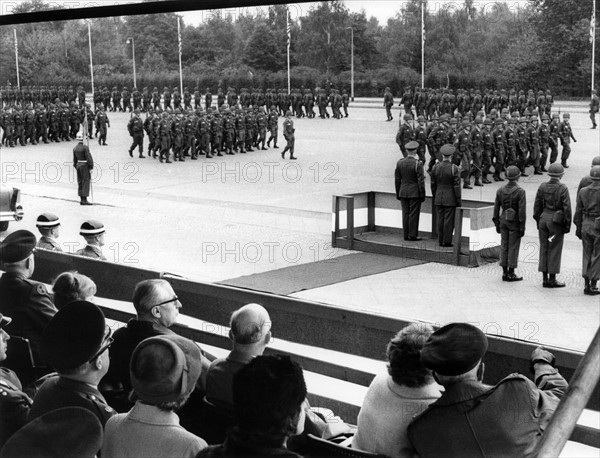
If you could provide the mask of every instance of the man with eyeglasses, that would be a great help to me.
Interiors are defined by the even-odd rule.
[[[104,426],[109,418],[117,413],[108,404],[98,389],[98,384],[107,372],[110,364],[108,349],[112,343],[111,330],[107,325],[102,311],[93,303],[85,301],[75,301],[62,308],[49,323],[42,336],[41,346],[43,358],[56,370],[57,374],[48,376],[35,395],[34,403],[29,415],[29,422],[53,410],[65,407],[82,407],[92,412]]]
[[[111,368],[104,382],[114,391],[122,387],[122,396],[116,401],[124,403],[123,408],[129,410],[130,404],[126,398],[132,388],[129,371],[131,355],[138,344],[147,338],[163,335],[176,335],[170,328],[176,321],[182,304],[178,299],[172,287],[166,280],[159,279],[143,280],[137,284],[134,290],[132,301],[137,314],[136,318],[129,320],[126,326],[117,330],[114,335],[114,343],[110,350]],[[209,363],[203,352],[202,364],[203,364],[202,374],[196,391],[204,392],[206,373]],[[119,411],[123,410],[115,403]]]

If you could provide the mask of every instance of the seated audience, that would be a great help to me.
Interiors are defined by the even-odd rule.
[[[0,369],[0,449],[13,434],[26,423],[32,400],[23,392],[21,383],[14,372],[1,366]],[[4,329],[12,320],[10,317],[4,316],[0,313],[0,363],[6,359],[10,336]]]
[[[80,228],[80,234],[86,242],[85,247],[76,251],[75,254],[79,256],[89,257],[93,259],[97,259],[107,261],[106,257],[102,254],[102,247],[105,243],[104,237],[105,233],[105,227],[101,222],[94,220],[88,220],[83,222]]]
[[[205,441],[184,429],[179,423],[179,418],[175,412],[185,404],[194,389],[202,370],[202,356],[199,347],[188,339],[175,335],[164,335],[146,339],[139,344],[134,351],[131,359],[130,374],[133,390],[137,400],[133,408],[127,413],[118,414],[110,419],[106,425],[102,453],[102,458],[150,457],[195,457],[198,452],[207,446]]]
[[[386,373],[378,374],[372,382],[366,395],[358,417],[358,428],[353,440],[352,447],[358,449],[388,456],[392,458],[413,457],[413,451],[407,436],[407,428],[414,415],[422,412],[430,404],[439,398],[441,387],[434,381],[431,371],[423,366],[420,361],[420,353],[425,342],[433,332],[433,328],[428,324],[422,323],[412,323],[397,333],[387,346],[387,357],[389,362]]]
[[[255,456],[261,457],[274,455],[284,457],[300,457],[286,448],[288,437],[301,433],[304,425],[304,404],[307,393],[302,368],[287,356],[257,356],[236,373],[233,380],[233,395],[235,418],[235,426],[228,434],[227,438],[223,444],[209,447],[199,453],[197,458],[232,457],[230,456],[249,457]]]
[[[107,351],[112,342],[111,329],[107,326],[102,311],[92,303],[84,301],[76,301],[67,305],[57,312],[44,331],[41,348],[43,358],[56,370],[57,374],[48,376],[35,395],[33,405],[29,415],[29,422],[50,411],[64,407],[83,407],[97,416],[102,425],[115,413],[98,390],[97,385],[106,373],[110,363]]]
[[[36,222],[36,226],[41,234],[41,237],[37,244],[37,247],[48,250],[61,252],[62,250],[56,239],[60,236],[60,221],[59,217],[51,213],[44,213],[39,215]]]
[[[483,384],[484,364],[482,360],[488,348],[487,336],[474,326],[464,323],[454,323],[442,327],[431,335],[421,351],[421,361],[424,366],[432,370],[437,381],[446,388],[440,399],[432,404],[408,426],[408,438],[420,457],[465,457],[480,456],[531,457],[541,437],[568,384],[554,367],[554,356],[540,346],[532,352],[531,363],[535,383],[520,374],[509,375],[494,386]]]
[[[64,272],[55,279],[53,285],[53,300],[56,307],[60,309],[71,302],[78,300],[91,301],[95,295],[97,291],[95,283],[87,276],[74,272]]]
[[[142,281],[135,286],[132,301],[137,314],[137,318],[129,320],[126,326],[119,329],[115,332],[113,344],[110,349],[111,367],[106,380],[108,384],[116,385],[121,384],[127,394],[131,389],[130,373],[129,371],[131,355],[138,344],[146,338],[164,335],[169,336],[176,335],[170,328],[176,321],[182,304],[178,299],[172,287],[166,280],[156,279]],[[205,381],[205,374],[199,378],[199,389],[204,393]],[[203,373],[205,373],[209,363],[203,355],[202,361]]]

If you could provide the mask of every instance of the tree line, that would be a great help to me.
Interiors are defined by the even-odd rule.
[[[593,0],[532,0],[514,3],[462,1],[453,2],[425,2],[425,87],[550,89],[558,96],[589,97],[591,81],[590,23]],[[385,25],[363,12],[352,12],[340,1],[301,4],[303,15],[292,16],[290,56],[292,87],[313,87],[329,83],[339,88],[350,88],[351,34],[354,42],[355,94],[359,96],[380,96],[387,85],[398,95],[407,86],[421,86],[421,0],[409,0],[393,4],[401,6]],[[273,5],[252,13],[232,14],[227,10],[206,12],[204,21],[196,26],[182,23],[182,59],[184,83],[190,90],[223,87],[287,87],[287,11],[285,5]],[[132,46],[126,38],[134,38],[138,87],[171,87],[179,85],[177,18],[175,13],[92,19],[91,27],[95,86],[133,86]],[[90,91],[88,24],[84,20],[17,25],[21,85],[82,85]],[[0,29],[0,85],[16,84],[13,26]],[[28,0],[17,7],[15,12],[43,11],[53,7],[43,0]]]

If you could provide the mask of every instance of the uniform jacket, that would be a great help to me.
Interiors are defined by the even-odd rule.
[[[510,181],[505,185],[497,189],[495,201],[493,220],[497,227],[500,223],[500,219],[505,217],[505,212],[510,208],[514,209],[516,213],[516,218],[513,222],[514,226],[519,228],[523,232],[525,231],[526,219],[526,191],[518,185],[515,181]],[[501,209],[503,213],[499,213]]]
[[[551,178],[550,181],[541,184],[536,194],[534,205],[534,212],[533,217],[538,223],[543,212],[554,212],[561,209],[564,213],[564,226],[565,232],[569,232],[572,218],[572,214],[570,198],[567,186],[559,181],[555,178]]]
[[[574,222],[578,229],[581,230],[585,217],[595,219],[600,217],[600,185],[595,182],[591,182],[593,183],[581,189],[577,196],[576,210],[574,218]],[[599,231],[596,231],[597,235],[600,235]]]
[[[42,236],[38,242],[37,247],[38,248],[42,248],[47,250],[56,251],[62,251],[62,250],[59,244],[53,238],[45,236]]]
[[[43,331],[57,311],[44,284],[28,279],[23,274],[7,272],[0,279],[0,313],[12,317],[11,334],[29,339],[35,363],[42,363],[39,351],[40,342]]]
[[[507,377],[494,386],[489,386],[477,381],[465,381],[446,386],[441,398],[429,406],[427,410],[413,420],[408,429],[409,440],[421,458],[436,457],[459,458],[484,457],[530,457],[542,435],[568,384],[556,369],[547,364],[538,364],[535,376],[536,384],[520,374],[513,374]]]
[[[431,175],[431,188],[435,205],[446,206],[461,206],[461,186],[459,170],[457,166],[447,161],[442,161],[433,167]]]
[[[79,256],[90,257],[88,258],[99,259],[105,261],[108,259],[102,254],[101,248],[91,245],[86,245],[84,248],[76,251],[75,254]]]
[[[197,458],[224,458],[239,457],[241,458],[274,456],[286,458],[300,458],[301,456],[294,452],[283,447],[277,448],[265,446],[251,442],[250,438],[245,437],[235,429],[229,433],[227,438],[223,444],[214,446],[209,446],[198,453]]]
[[[0,368],[0,449],[10,437],[27,422],[27,418],[33,401],[22,391],[21,383],[14,372],[5,368]]]
[[[54,375],[47,378],[35,395],[33,406],[29,414],[28,421],[31,421],[51,411],[64,407],[81,407],[86,409],[95,414],[103,426],[104,426],[109,418],[117,413],[107,404],[105,399],[96,387],[86,383],[66,378],[59,375]]]
[[[409,155],[408,157],[401,159],[397,162],[395,173],[395,180],[396,196],[398,199],[403,198],[425,198],[425,180],[423,163],[417,158]]]
[[[73,164],[75,168],[79,161],[87,161],[88,167],[92,170],[94,165],[92,157],[88,147],[82,143],[81,143],[74,147],[73,152]]]

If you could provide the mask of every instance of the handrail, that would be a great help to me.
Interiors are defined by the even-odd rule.
[[[569,439],[576,425],[577,421],[589,400],[600,378],[600,327],[571,379],[567,391],[561,400],[538,446],[537,458],[553,458],[558,456]]]

